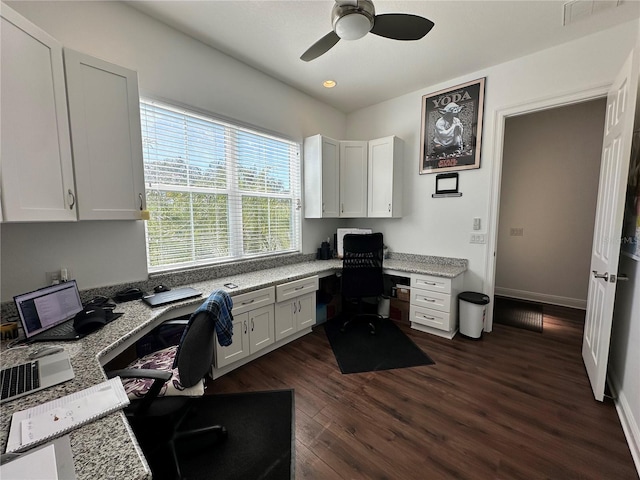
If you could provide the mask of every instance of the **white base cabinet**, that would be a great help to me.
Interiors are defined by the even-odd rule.
[[[274,287],[270,287],[233,297],[234,306],[232,312],[234,317],[232,343],[228,346],[222,347],[216,342],[214,367],[220,368],[231,364],[256,353],[274,343],[274,310],[275,292]]]
[[[220,346],[216,339],[211,375],[215,379],[233,370],[310,332],[312,327],[316,322],[316,291],[319,285],[317,275],[279,285],[233,296],[233,330],[232,343],[225,347]]]
[[[411,328],[450,339],[454,337],[458,329],[458,295],[461,291],[463,286],[463,274],[459,275],[454,278],[448,278],[425,275],[411,274],[410,310],[409,317]]]

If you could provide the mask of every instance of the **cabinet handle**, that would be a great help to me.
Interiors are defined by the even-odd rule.
[[[241,306],[242,305],[247,305],[252,303],[256,300],[255,299],[251,299],[251,300],[246,302],[242,302]]]
[[[391,203],[389,203],[388,206],[388,211],[391,212]]]
[[[341,213],[344,213],[344,205],[342,202],[341,207]]]
[[[252,316],[251,321],[251,331],[253,332],[255,327],[254,323],[254,319]]]
[[[423,319],[424,318],[428,320],[435,320],[435,318],[433,317],[429,317],[425,315],[423,315]]]
[[[297,307],[296,302],[293,302],[294,312],[295,315],[297,312]]]
[[[295,287],[297,288],[293,289],[297,291],[302,289],[304,288],[304,284],[303,286]]]
[[[141,212],[143,209],[143,197],[142,193],[139,193],[140,207]]]
[[[75,204],[75,196],[71,189],[68,190],[68,195],[70,196],[71,202],[69,207],[71,211],[72,210]]]
[[[301,309],[301,304],[299,300],[298,302],[298,310],[300,313]]]
[[[244,334],[248,333],[247,332],[247,324],[246,320],[242,323],[244,323]]]
[[[322,203],[322,211],[324,214],[325,210],[326,212],[325,203]]]

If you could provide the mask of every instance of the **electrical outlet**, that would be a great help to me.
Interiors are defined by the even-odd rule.
[[[486,243],[486,241],[485,234],[479,234],[475,233],[470,235],[470,243],[473,244],[482,244]]]
[[[473,230],[477,230],[476,231],[481,229],[481,220],[479,217],[475,217],[473,220]]]
[[[60,276],[60,272],[58,271],[55,271],[51,272],[45,272],[45,277],[46,285],[50,285],[59,284],[61,279]]]

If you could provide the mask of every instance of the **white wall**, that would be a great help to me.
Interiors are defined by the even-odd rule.
[[[496,111],[603,85],[611,82],[634,44],[638,28],[637,22],[633,21],[603,32],[442,83],[348,114],[347,139],[371,139],[394,134],[405,140],[404,160],[405,164],[404,185],[405,217],[395,220],[359,221],[384,233],[386,241],[394,251],[467,258],[470,268],[465,276],[465,288],[482,291],[486,276],[487,245],[469,244],[474,216],[482,218],[482,233],[495,221],[489,218],[492,188],[492,169],[496,147]],[[481,169],[460,171],[460,190],[464,195],[459,198],[432,199],[431,195],[435,188],[435,175],[418,175],[418,166],[421,120],[421,97],[426,94],[482,77],[487,77],[481,164]]]
[[[346,115],[185,35],[180,33],[120,2],[6,2],[13,8],[60,41],[65,46],[138,71],[141,93],[175,101],[276,132],[300,141],[305,137],[320,132],[336,138],[343,138],[346,125]],[[10,301],[15,294],[42,286],[45,280],[44,272],[58,270],[63,266],[69,268],[83,289],[147,279],[144,231],[143,222],[80,222],[60,224],[4,224],[1,231],[2,301]],[[321,240],[335,232],[336,221],[303,221],[303,252],[314,252]]]
[[[586,309],[591,251],[597,196],[606,105],[606,98],[595,100],[508,118],[505,125],[498,238],[496,256],[496,294]],[[512,236],[510,231],[515,228],[523,228],[523,236]]]

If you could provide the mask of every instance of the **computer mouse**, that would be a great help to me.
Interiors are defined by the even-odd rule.
[[[155,293],[159,293],[169,291],[171,290],[170,287],[161,284],[154,287],[154,291]]]
[[[87,334],[95,331],[104,326],[107,322],[107,315],[105,310],[98,307],[90,307],[84,309],[75,316],[74,321],[74,329],[81,334]]]

